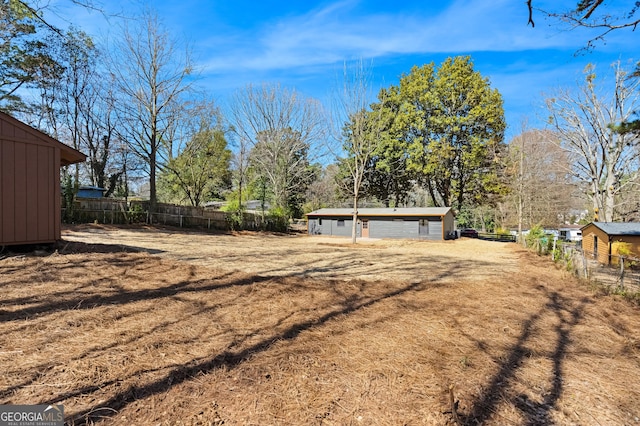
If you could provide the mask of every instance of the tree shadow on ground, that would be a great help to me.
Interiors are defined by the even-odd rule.
[[[91,424],[126,407],[138,399],[165,392],[194,377],[222,368],[233,369],[252,356],[269,350],[276,342],[292,342],[303,332],[320,327],[335,318],[356,313],[377,303],[426,288],[422,281],[388,286],[377,283],[300,280],[297,276],[279,279],[257,275],[222,273],[208,279],[195,276],[184,269],[181,279],[159,281],[143,288],[117,286],[117,279],[112,283],[88,275],[99,262],[86,266],[80,257],[52,265],[48,273],[53,274],[46,287],[54,290],[45,298],[37,298],[20,291],[20,297],[12,297],[7,293],[3,303],[12,305],[12,311],[0,315],[0,325],[13,332],[19,327],[59,321],[63,317],[55,314],[64,313],[64,319],[58,328],[65,329],[69,319],[83,322],[98,314],[123,310],[125,316],[145,316],[141,308],[150,302],[157,307],[186,296],[190,311],[178,317],[182,327],[202,320],[199,314],[209,310],[210,319],[226,319],[217,311],[224,304],[234,305],[246,312],[252,312],[245,297],[257,291],[262,300],[274,297],[295,297],[308,291],[317,292],[321,302],[315,305],[304,302],[276,314],[271,322],[245,329],[229,323],[222,348],[192,356],[189,360],[176,364],[143,366],[124,376],[111,375],[92,381],[85,379],[79,380],[69,388],[40,397],[42,403],[59,403],[94,395],[100,403],[78,412],[69,411],[69,424]],[[182,336],[169,338],[163,333],[176,322],[163,317],[153,325],[95,343],[91,342],[57,361],[40,361],[29,368],[35,373],[2,390],[1,398],[10,398],[26,388],[31,388],[56,376],[56,368],[67,367],[76,361],[104,356],[110,349],[131,350],[137,340],[151,334],[156,336],[154,341],[169,344],[170,350],[198,344],[198,340],[184,341]],[[79,247],[75,252],[92,253],[91,249],[96,248],[96,253],[105,253],[100,262],[119,268],[114,271],[138,271],[146,273],[146,265],[137,258],[120,257],[115,247]],[[55,287],[57,279],[71,272],[84,279],[56,294]],[[454,272],[449,269],[431,277],[437,280]],[[14,279],[9,281],[8,287],[20,288],[23,284]],[[85,293],[73,294],[78,285],[87,289]],[[160,274],[168,274],[172,263],[168,262]],[[89,337],[94,333],[90,327],[82,332]],[[80,363],[71,368],[79,368],[88,363]],[[55,335],[51,339],[47,344],[55,344]],[[137,282],[140,277],[126,276]],[[225,298],[217,300],[220,294],[225,294]],[[95,284],[93,291],[87,283]]]
[[[192,378],[202,374],[206,374],[220,368],[233,369],[251,357],[255,355],[268,350],[277,342],[294,340],[303,332],[318,327],[339,316],[351,314],[385,300],[410,292],[422,289],[425,285],[421,283],[413,283],[373,298],[351,298],[347,300],[338,308],[330,311],[316,318],[312,318],[293,324],[282,331],[238,351],[226,350],[212,357],[176,367],[157,380],[141,386],[133,385],[118,392],[110,398],[100,404],[107,411],[114,412],[119,411],[135,400],[156,394],[166,392],[173,387]],[[93,408],[72,415],[70,422],[75,425],[90,424],[104,418],[104,412]],[[89,386],[44,402],[48,404],[58,403],[72,396],[95,391],[97,387]],[[229,347],[236,346],[236,342],[232,342]]]
[[[523,323],[522,330],[515,343],[508,350],[507,354],[501,358],[498,370],[473,403],[467,414],[459,416],[464,425],[481,425],[491,419],[498,406],[505,403],[514,405],[524,418],[523,425],[529,426],[554,424],[551,414],[562,394],[564,384],[563,365],[571,339],[571,331],[582,320],[585,307],[590,301],[584,298],[573,304],[555,291],[549,292],[542,287],[548,299],[547,303],[534,313]],[[532,349],[527,347],[536,336],[536,330],[541,319],[547,315],[555,315],[557,323],[552,329],[556,339],[552,351],[549,356],[553,365],[550,376],[550,391],[540,396],[537,401],[524,394],[518,393],[512,390],[517,373],[527,359],[532,356]],[[487,351],[486,343],[468,337],[476,342],[478,349]]]

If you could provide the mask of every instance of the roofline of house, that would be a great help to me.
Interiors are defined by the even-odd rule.
[[[0,111],[0,117],[4,120],[21,129],[28,133],[34,134],[41,139],[57,147],[61,150],[60,155],[60,161],[62,166],[65,166],[86,161],[87,156],[81,152],[55,139],[43,132],[19,120],[4,112]]]
[[[629,233],[625,232],[621,233],[610,233],[608,232],[604,229],[599,226],[598,226],[596,222],[592,222],[586,225],[579,229],[582,231],[587,227],[591,225],[595,226],[598,229],[606,234],[611,237],[616,236],[640,236],[640,233]],[[606,223],[614,223],[612,222],[603,222]]]
[[[399,216],[408,217],[422,217],[426,216],[437,217],[442,217],[446,216],[448,212],[443,214],[441,213],[430,213],[426,214],[412,213],[404,213],[398,212],[394,214],[392,213],[357,213],[358,217],[395,217]],[[352,217],[354,212],[348,213],[340,213],[336,212],[332,213],[317,213],[311,212],[304,215],[309,216],[337,216]]]

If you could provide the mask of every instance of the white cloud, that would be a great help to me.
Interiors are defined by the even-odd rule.
[[[419,14],[410,14],[400,11],[394,14],[357,14],[352,2],[333,3],[324,8],[313,10],[303,15],[287,17],[275,22],[266,23],[263,27],[248,31],[241,31],[228,38],[211,39],[206,43],[213,47],[207,67],[214,72],[241,67],[256,70],[277,69],[331,63],[347,58],[360,57],[373,58],[396,54],[441,53],[445,52],[510,51],[549,48],[566,48],[572,45],[571,34],[545,28],[532,29],[526,25],[528,16],[525,3],[509,0],[498,0],[490,2],[482,0],[459,0],[454,2],[445,10],[432,12],[426,10]]]

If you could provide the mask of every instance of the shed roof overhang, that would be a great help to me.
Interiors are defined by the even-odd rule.
[[[59,143],[62,145],[61,149],[60,162],[60,166],[67,166],[73,164],[84,162],[86,159],[86,155],[66,145]]]
[[[39,141],[39,143],[53,146],[60,149],[60,166],[66,166],[77,163],[84,162],[86,159],[86,155],[75,149],[53,138],[4,112],[0,112],[0,120],[6,122],[15,127],[20,129],[35,139]]]

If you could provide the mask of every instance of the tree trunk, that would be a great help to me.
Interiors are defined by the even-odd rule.
[[[149,183],[150,185],[150,196],[149,213],[157,213],[157,203],[156,180],[156,148],[154,143],[152,143],[149,157],[150,177]]]
[[[353,214],[352,219],[353,217],[352,230],[352,244],[356,244],[357,236],[357,230],[358,210],[357,212],[358,196],[354,194],[353,205]]]

